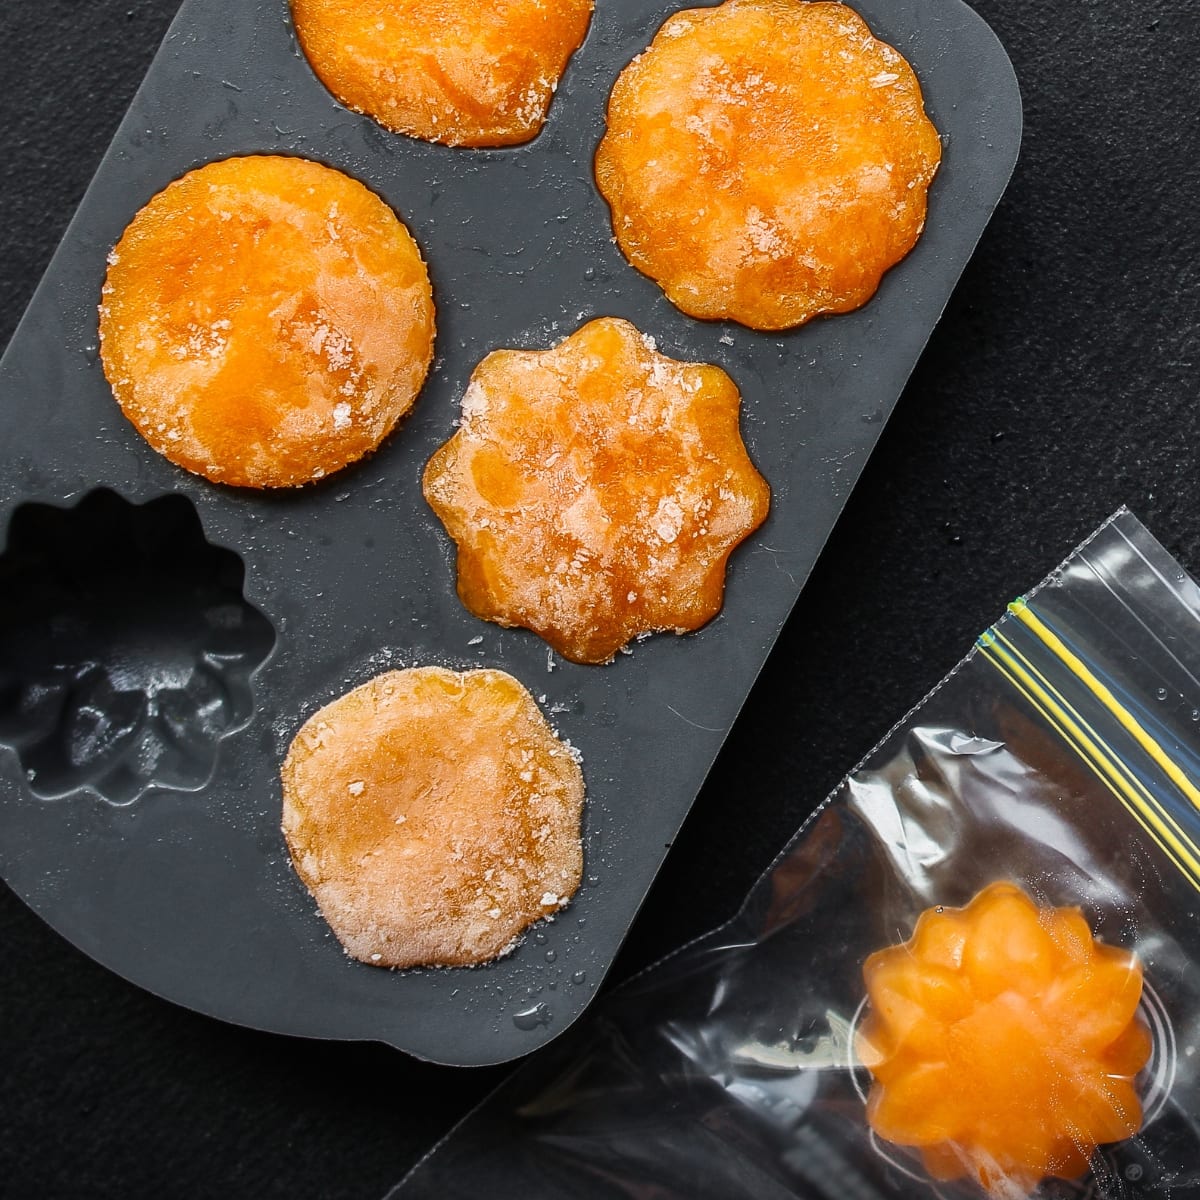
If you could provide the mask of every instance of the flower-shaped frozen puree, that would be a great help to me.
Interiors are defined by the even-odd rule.
[[[463,399],[461,428],[428,462],[424,494],[458,546],[458,591],[467,608],[486,620],[533,629],[565,657],[581,663],[605,663],[632,638],[652,631],[693,631],[717,614],[722,604],[727,560],[733,548],[766,518],[770,491],[745,452],[738,426],[740,396],[730,377],[717,366],[679,362],[663,356],[628,321],[606,318],[591,322],[554,348],[543,352],[504,350],[490,354],[475,371]]]
[[[1141,965],[1133,954],[1095,941],[1079,908],[1039,908],[1019,887],[996,882],[981,891],[965,908],[925,910],[909,942],[872,954],[863,966],[870,1008],[857,1042],[857,1052],[874,1077],[866,1111],[873,1130],[887,1141],[919,1149],[929,1173],[938,1180],[972,1177],[997,1198],[1027,1194],[1049,1175],[1070,1179],[1083,1175],[1096,1146],[1133,1136],[1142,1124],[1142,1110],[1134,1079],[1150,1057],[1150,1035],[1138,1012],[1143,983]]]

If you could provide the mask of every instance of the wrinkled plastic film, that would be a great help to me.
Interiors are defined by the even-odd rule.
[[[923,909],[963,905],[990,882],[1010,879],[1045,906],[1080,906],[1096,938],[1137,953],[1146,971],[1141,1013],[1154,1039],[1150,1061],[1136,1081],[1145,1119],[1137,1136],[1099,1149],[1084,1180],[1043,1182],[1036,1197],[1200,1197],[1200,933],[1200,590],[1129,512],[1121,511],[979,640],[964,660],[836,789],[751,892],[735,919],[614,991],[593,1013],[490,1097],[392,1193],[396,1200],[469,1196],[652,1200],[808,1198],[982,1197],[978,1181],[931,1181],[916,1151],[876,1139],[865,1118],[870,1075],[856,1060],[855,1036],[864,1008],[863,962],[872,952],[908,939]]]

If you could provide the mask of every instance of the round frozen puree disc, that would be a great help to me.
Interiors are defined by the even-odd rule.
[[[580,825],[584,788],[577,752],[557,738],[526,689],[512,677],[497,670],[451,671],[429,666],[385,673],[335,700],[310,718],[296,736],[283,763],[283,828],[295,868],[348,953],[365,962],[388,967],[477,964],[506,953],[529,925],[558,911],[575,894],[582,872]]]
[[[364,185],[333,169],[301,158],[258,156],[224,160],[193,170],[153,198],[134,218],[110,256],[100,315],[101,357],[119,406],[154,449],[178,465],[220,483],[259,488],[294,486],[322,479],[375,449],[413,404],[431,364],[435,313],[428,273],[414,239],[392,210]]]
[[[863,20],[843,4],[792,0],[729,0],[718,7],[680,11],[663,24],[650,47],[621,73],[610,99],[607,129],[596,156],[596,181],[610,206],[616,239],[630,263],[658,282],[674,305],[695,318],[736,320],[755,329],[774,330],[800,325],[817,315],[857,309],[875,293],[883,273],[912,249],[925,223],[927,189],[941,158],[939,135],[925,114],[918,80],[899,52],[876,40]]]
[[[584,40],[594,0],[339,0],[292,0],[293,17],[299,40],[317,76],[336,97],[354,111],[366,113],[391,131],[449,145],[482,147],[528,142],[541,128],[568,59]]]

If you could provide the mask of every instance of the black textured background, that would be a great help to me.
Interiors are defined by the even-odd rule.
[[[1008,600],[1034,582],[1110,511],[1126,502],[1193,572],[1200,572],[1197,373],[1200,362],[1200,13],[1194,0],[976,1],[1010,52],[1025,95],[1026,143],[1014,180],[616,965],[613,981],[727,916],[798,823],[881,733],[955,662]],[[0,1197],[310,1197],[376,1200],[506,1069],[466,1072],[425,1066],[378,1046],[307,1043],[225,1027],[142,994],[72,950],[0,887]],[[0,341],[6,342],[174,11],[175,0],[10,0],[0,5],[0,171],[3,175]]]

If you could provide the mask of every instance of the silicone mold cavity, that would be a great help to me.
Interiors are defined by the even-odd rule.
[[[15,749],[34,795],[50,800],[88,789],[114,805],[129,804],[152,788],[192,791],[202,788],[214,771],[219,741],[247,723],[254,709],[250,677],[274,647],[272,624],[243,598],[244,566],[236,554],[208,543],[192,503],[181,496],[166,496],[137,507],[110,491],[99,489],[70,510],[30,503],[15,510],[0,565],[0,741]]]

